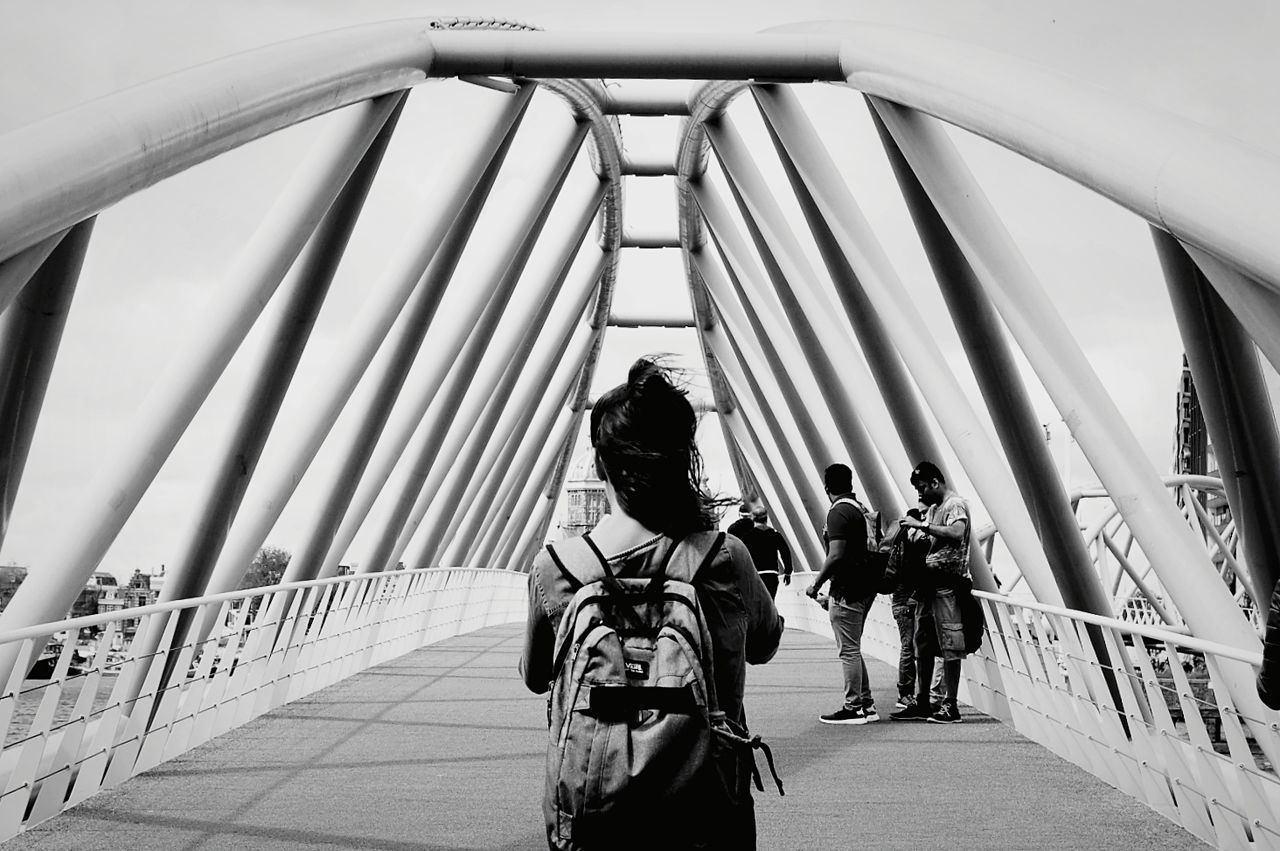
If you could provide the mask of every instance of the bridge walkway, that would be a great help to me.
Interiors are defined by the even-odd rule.
[[[515,673],[521,634],[511,624],[464,635],[401,657],[277,710],[135,778],[9,841],[6,849],[389,849],[544,849],[539,806],[545,735],[544,699],[526,692]],[[881,722],[861,727],[830,727],[816,720],[838,700],[839,669],[829,639],[789,629],[777,659],[750,671],[747,703],[753,727],[771,742],[788,795],[756,794],[761,849],[1077,848],[1108,849],[1204,847],[1197,839],[1149,809],[1000,724],[967,708],[960,726]],[[882,714],[892,708],[894,671],[872,660],[873,684]]]

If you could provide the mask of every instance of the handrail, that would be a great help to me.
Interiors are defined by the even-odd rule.
[[[173,601],[123,609],[112,612],[37,624],[17,629],[0,632],[0,645],[30,638],[42,637],[57,632],[101,625],[124,618],[137,618],[156,613],[168,612],[215,603],[261,596],[280,591],[291,591],[334,584],[410,576],[447,571],[455,572],[508,573],[488,568],[451,567],[436,567],[399,570],[391,572],[360,574],[284,583]]]
[[[975,597],[1003,604],[1068,618],[1090,624],[1114,629],[1154,640],[1173,644],[1206,654],[1210,654],[1256,666],[1262,665],[1262,654],[1203,640],[1184,634],[1096,615],[1086,612],[1029,601],[1015,600],[1006,596],[976,590],[972,592]]]

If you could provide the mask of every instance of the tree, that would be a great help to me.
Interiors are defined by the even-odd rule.
[[[291,553],[283,548],[266,545],[259,550],[241,582],[239,588],[241,590],[278,584],[280,581],[291,558]]]

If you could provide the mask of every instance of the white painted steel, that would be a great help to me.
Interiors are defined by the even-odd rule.
[[[765,283],[765,277],[715,189],[700,180],[691,191],[701,211],[727,274],[721,277],[699,260],[700,271],[721,323],[720,328],[730,335],[749,362],[745,366],[769,395],[782,399],[784,406],[771,408],[775,414],[788,413],[807,453],[816,478],[828,464],[844,457],[844,444],[828,396],[834,390],[820,381],[802,349],[798,330],[788,324],[773,289]]]
[[[896,491],[893,482],[903,483],[906,477],[900,472],[913,467],[887,425],[883,403],[873,389],[873,380],[849,328],[840,326],[835,305],[823,297],[830,288],[816,284],[820,276],[807,256],[729,116],[724,115],[706,125],[705,132],[724,169],[740,211],[771,278],[786,319],[812,373],[822,385],[824,403],[839,426],[839,436],[870,504],[887,516],[898,517],[916,496],[905,483]],[[710,187],[695,187],[693,196],[703,208]],[[764,293],[755,297],[763,302]]]
[[[1040,599],[1061,600],[1038,537],[1009,470],[968,399],[848,187],[842,182],[832,157],[796,103],[778,99],[770,124],[846,257],[930,408],[936,413],[938,423],[987,510],[1001,527],[1009,546]],[[974,560],[971,566],[978,584],[995,588],[982,563]],[[944,459],[931,459],[945,469]]]
[[[390,113],[394,99],[383,99],[346,109],[300,168],[228,273],[229,287],[219,290],[206,315],[205,336],[175,355],[139,411],[129,444],[113,452],[104,467],[84,489],[79,505],[68,510],[77,520],[64,534],[48,541],[49,549],[35,557],[42,569],[31,573],[0,616],[0,628],[50,621],[64,615],[137,504],[279,283]],[[7,674],[14,660],[6,648],[0,647],[0,673]]]
[[[1175,119],[1016,60],[918,33],[854,24],[808,35],[702,36],[439,32],[408,20],[321,36],[234,57],[65,113],[0,138],[0,162],[22,165],[0,171],[0,293],[20,284],[33,260],[70,226],[141,187],[272,130],[436,76],[449,74],[839,80],[906,107],[878,103],[890,122],[928,112],[1011,148],[1132,208],[1182,241],[1264,352],[1280,363],[1274,328],[1280,264],[1271,231],[1280,190],[1280,162],[1219,132]],[[990,626],[986,651],[965,667],[970,700],[1219,846],[1280,847],[1276,777],[1258,770],[1249,739],[1276,756],[1275,728],[1247,695],[1256,646],[1214,568],[1249,576],[1233,527],[1217,528],[1184,487],[1182,515],[1165,507],[1149,480],[1141,497],[1160,522],[1127,524],[1135,513],[1123,442],[1101,434],[1090,442],[1125,512],[1111,511],[1085,533],[1102,579],[1120,590],[1127,579],[1150,602],[1118,613],[1193,623],[1198,637],[984,595]],[[464,609],[474,593],[521,596],[505,580],[454,571],[411,571],[196,600],[218,631],[183,642],[164,606],[147,610],[150,621],[165,622],[158,652],[127,662],[144,686],[135,702],[118,683],[104,708],[94,708],[106,687],[101,667],[82,675],[68,722],[53,722],[60,699],[70,700],[71,642],[58,654],[54,679],[40,690],[25,737],[0,754],[0,831],[38,820],[289,699],[419,640],[436,628],[410,599],[461,590]],[[347,111],[344,142],[323,158],[274,229],[266,228],[244,257],[249,300],[224,294],[225,316],[141,419],[147,431],[96,488],[51,571],[43,558],[3,625],[57,617],[114,536],[252,320],[324,210],[361,149],[363,104]],[[779,111],[782,98],[760,93],[757,98],[796,174],[864,284],[931,401],[978,490],[1040,600],[1055,597],[997,454],[971,445],[975,431],[947,381],[931,375],[941,361],[914,354],[930,340],[905,328],[915,314],[897,299],[896,283],[815,136]],[[797,436],[791,422],[760,430],[787,375],[770,375],[751,351],[763,336],[746,315],[719,326],[693,273],[695,306],[723,424],[803,549],[817,547],[807,530],[821,514],[811,471],[789,456],[784,470],[770,462]],[[520,449],[529,482],[493,502],[512,519],[500,535],[490,516],[481,543],[505,563],[523,563],[545,532],[583,410],[600,342],[593,337],[566,413],[545,417],[549,449],[540,460]],[[612,102],[589,84],[549,81],[600,138],[610,135],[599,116],[615,111],[715,113],[742,84],[721,87],[691,108],[674,101]],[[993,285],[1022,284],[1015,257],[994,273],[992,257],[1009,260],[983,211],[959,204],[948,223]],[[8,724],[25,693],[19,679],[52,627],[0,635],[0,657],[11,661],[0,716]],[[1071,381],[1071,340],[1058,335],[1034,363],[1062,407]],[[792,589],[778,595],[792,625],[829,633],[824,614]],[[607,269],[595,327],[603,326],[622,227],[612,201],[606,212]],[[1117,667],[1114,693],[1093,658],[1084,623],[1102,631]],[[1176,661],[1199,653],[1218,697],[1207,702]],[[880,605],[867,642],[895,660],[897,635]],[[1194,541],[1208,549],[1193,571],[1172,570],[1175,555]],[[946,147],[925,144],[913,163],[923,173],[947,159]],[[774,238],[771,259],[803,279],[803,263]],[[747,189],[752,225],[775,229],[757,191]],[[1166,659],[1175,696],[1166,705],[1151,654]],[[818,277],[820,298],[805,305],[822,317],[840,301]],[[617,150],[601,142],[608,180],[626,170]],[[351,539],[340,529],[323,567],[331,570]],[[464,346],[465,333],[450,338],[472,367],[484,345]],[[932,181],[935,190],[965,173],[948,164]],[[718,308],[731,313],[733,294],[715,279]],[[1042,316],[1021,326],[1023,335],[1055,330]],[[281,481],[300,476],[316,450],[310,447]],[[432,396],[446,379],[441,371],[417,408],[420,420]],[[266,530],[247,532],[239,548],[256,549]],[[387,474],[413,433],[411,422],[398,451],[387,452]],[[1221,727],[1225,741],[1216,749],[1203,720]],[[443,391],[453,395],[470,375],[464,367]],[[1175,589],[1179,607],[1165,607],[1164,588]],[[523,617],[522,604],[501,610],[508,620]],[[373,495],[387,479],[367,470]],[[123,632],[124,614],[99,621]],[[1204,642],[1205,635],[1220,635],[1234,647]],[[457,626],[463,610],[438,621]],[[164,683],[165,664],[180,675]]]
[[[1198,637],[1253,650],[1262,646],[1209,563],[1203,547],[1167,500],[1159,477],[1080,348],[938,121],[898,106],[873,100],[875,107],[966,256],[977,277],[1126,520],[1189,626]],[[1233,702],[1255,715],[1265,711],[1256,693],[1252,670],[1225,663],[1223,669]]]
[[[442,561],[449,564],[469,563],[483,535],[481,528],[491,520],[499,483],[510,475],[510,467],[522,443],[528,440],[531,423],[548,398],[558,407],[566,404],[590,347],[595,343],[598,332],[581,320],[590,308],[588,300],[595,292],[600,273],[599,263],[590,263],[586,269],[587,275],[578,286],[571,286],[559,312],[578,321],[568,326],[565,333],[557,335],[553,325],[549,345],[544,343],[531,353],[515,393],[503,410],[492,433],[502,439],[492,439],[474,466],[474,472],[459,503],[469,514],[459,510],[444,537],[451,548]],[[588,254],[602,260],[598,250],[591,246]]]
[[[245,496],[244,504],[230,533],[206,593],[217,593],[233,589],[243,568],[260,548],[388,334],[408,349],[417,333],[426,334],[426,328],[396,327],[397,317],[407,310],[411,319],[429,321],[443,295],[448,275],[432,275],[429,266],[459,218],[459,212],[476,194],[483,194],[501,164],[534,91],[526,87],[491,117],[471,149],[472,156],[458,168],[447,169],[437,195],[442,203],[425,210],[410,222],[398,250],[394,251],[373,290],[375,298],[354,317],[347,343],[324,372],[328,379],[323,390],[310,395],[289,443],[263,462],[263,468]],[[308,560],[299,557],[297,570]]]
[[[601,254],[596,246],[586,246],[585,260],[575,281],[563,286],[597,208],[589,204],[579,224],[562,234],[568,241],[560,242],[560,234],[548,241],[558,248],[558,268],[552,275],[557,281],[544,289],[527,311],[513,305],[514,330],[507,335],[515,346],[499,345],[492,354],[507,365],[477,420],[470,424],[471,433],[460,451],[450,457],[450,477],[433,495],[432,511],[442,508],[431,523],[424,523],[423,543],[417,560],[410,563],[421,565],[466,563],[465,548],[478,531],[475,522],[463,528],[466,512],[474,505],[486,474],[491,471],[503,443],[513,435],[522,434],[570,342],[580,330],[585,341],[594,339],[584,318],[592,308],[593,296],[598,294]],[[577,374],[585,358],[586,351],[580,353],[571,374]],[[464,540],[448,550],[444,549],[461,530]],[[519,325],[526,325],[521,339]]]
[[[56,668],[46,680],[10,678],[0,698],[0,724],[5,736],[0,762],[0,841],[83,800],[283,704],[305,696],[360,671],[451,636],[523,619],[527,611],[526,577],[508,571],[455,569],[409,571],[282,584],[0,632],[0,645],[23,655],[59,632],[74,637],[83,627],[104,629],[88,659],[72,667],[75,638],[60,646]],[[195,638],[170,646],[177,611],[206,612],[217,626],[205,641]],[[158,652],[126,660],[128,637],[144,634],[150,621],[161,617],[169,624]],[[131,667],[144,685],[133,703],[122,688]],[[162,685],[161,674],[169,657],[176,656],[175,676]],[[280,615],[272,600],[291,597],[292,605]],[[116,636],[126,639],[125,653],[110,650]],[[134,634],[125,624],[142,619]]]

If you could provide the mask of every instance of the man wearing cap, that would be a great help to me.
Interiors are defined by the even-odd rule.
[[[947,486],[944,475],[934,463],[924,461],[912,471],[910,481],[928,511],[922,521],[907,516],[901,522],[902,527],[920,530],[930,541],[923,574],[916,593],[917,602],[915,639],[917,696],[914,704],[890,715],[892,720],[922,720],[942,724],[959,723],[962,719],[957,707],[957,694],[965,648],[963,626],[955,589],[961,583],[969,580],[969,546],[971,522],[967,502]],[[930,705],[929,687],[936,657],[943,659],[944,700],[936,707]]]

